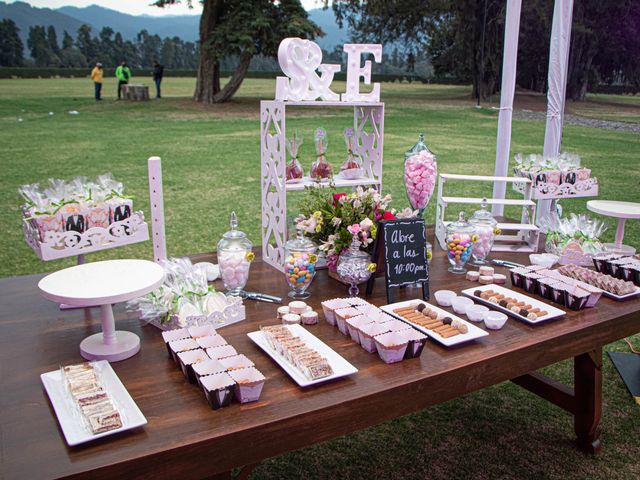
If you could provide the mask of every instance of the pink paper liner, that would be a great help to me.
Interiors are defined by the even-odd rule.
[[[387,364],[399,362],[403,359],[408,345],[408,340],[399,332],[391,332],[383,334],[374,337],[376,348],[381,359]]]
[[[222,336],[218,334],[214,334],[214,335],[202,337],[197,338],[196,341],[201,348],[205,349],[219,347],[227,345],[226,341]]]
[[[359,315],[349,318],[346,322],[347,328],[350,336],[354,342],[360,344],[359,331],[360,327],[366,324],[371,323],[364,315]]]
[[[377,324],[372,322],[372,323],[362,326],[359,330],[359,335],[360,343],[363,348],[370,353],[376,352],[376,347],[374,339],[375,336],[381,334],[386,333],[390,331],[380,324]]]
[[[237,400],[241,403],[253,402],[259,400],[265,381],[266,380],[263,374],[258,370],[254,368],[243,368],[245,369],[234,370],[228,373],[236,383],[235,390]]]
[[[238,369],[251,367],[255,366],[253,362],[243,354],[232,356],[224,358],[218,360],[225,368],[228,371],[236,370]]]
[[[206,350],[207,355],[212,359],[219,360],[226,357],[237,355],[235,348],[230,345],[220,347],[210,348]]]
[[[180,329],[168,330],[162,332],[162,336],[165,343],[168,343],[172,341],[184,339],[189,338],[190,336],[186,328],[178,328]]]
[[[188,328],[189,334],[195,339],[202,337],[212,336],[217,334],[217,333],[214,327],[210,325],[206,325],[204,326],[193,326]]]

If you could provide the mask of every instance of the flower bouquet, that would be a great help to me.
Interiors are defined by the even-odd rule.
[[[360,242],[360,249],[371,253],[377,230],[377,222],[381,220],[389,220],[399,218],[412,218],[416,216],[416,212],[408,208],[400,212],[390,209],[391,196],[381,194],[372,187],[366,190],[359,186],[350,194],[337,192],[335,187],[332,185],[326,188],[307,188],[305,197],[300,204],[300,214],[296,219],[296,228],[302,230],[304,234],[312,239],[327,256],[327,266],[330,271],[335,273],[339,255],[347,251],[355,236]]]

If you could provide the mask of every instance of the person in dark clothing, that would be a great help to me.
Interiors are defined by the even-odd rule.
[[[163,77],[164,67],[156,60],[154,60],[154,64],[153,77],[156,87],[156,98],[161,98],[161,82]]]

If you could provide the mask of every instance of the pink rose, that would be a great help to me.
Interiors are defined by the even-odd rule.
[[[353,235],[357,235],[361,230],[361,228],[359,224],[355,223],[347,227],[347,230]]]

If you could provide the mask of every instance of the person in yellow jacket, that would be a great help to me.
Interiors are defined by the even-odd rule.
[[[103,81],[103,70],[101,62],[97,62],[91,73],[91,78],[94,82],[95,92],[95,100],[100,102],[101,98],[101,92]]]

